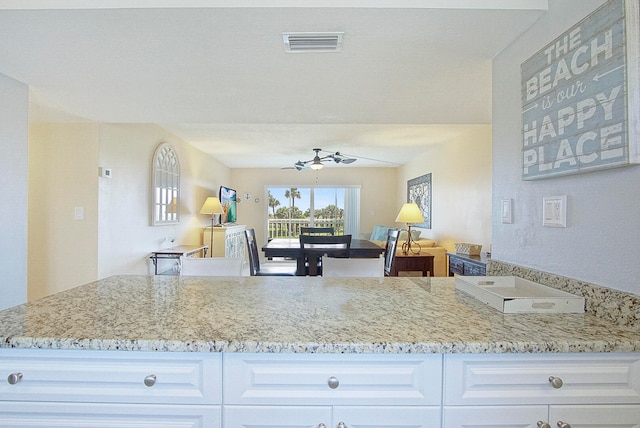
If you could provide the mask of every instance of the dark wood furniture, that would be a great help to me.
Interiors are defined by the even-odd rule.
[[[410,253],[405,255],[396,253],[393,259],[390,271],[388,276],[433,276],[433,262],[434,256],[429,254],[418,255]]]
[[[394,229],[389,229],[387,232],[387,237],[385,245],[385,257],[384,272],[385,276],[390,276],[391,272],[391,268],[394,256],[396,252],[397,245],[399,233],[399,231]]]
[[[158,260],[171,259],[175,260],[179,262],[180,257],[189,257],[201,252],[202,257],[205,257],[208,249],[208,245],[182,245],[171,248],[154,251],[152,252],[150,257],[153,262],[155,275],[158,275]],[[179,272],[176,270],[170,269],[159,274],[177,275]]]
[[[333,227],[301,227],[301,234],[304,235],[334,235],[335,231]]]
[[[270,241],[261,248],[267,258],[278,257],[282,257],[296,259],[297,263],[297,275],[305,276],[305,267],[304,258],[299,239],[291,238],[277,238]],[[352,239],[349,252],[351,258],[375,258],[384,252],[384,248],[368,240],[358,239]]]
[[[292,276],[296,275],[297,269],[293,266],[289,267],[285,266],[261,266],[259,258],[258,248],[255,237],[255,230],[252,228],[245,230],[245,234],[247,245],[249,258],[250,276]]]
[[[454,253],[446,253],[449,261],[449,276],[454,276],[455,274],[467,276],[486,276],[487,263],[491,259],[484,254],[480,255],[469,255]]]
[[[334,257],[348,258],[350,255],[350,248],[352,239],[352,235],[340,235],[336,236],[330,235],[301,235],[299,237],[300,244],[305,262],[305,273],[311,276],[317,276],[322,274],[321,260],[323,255]]]

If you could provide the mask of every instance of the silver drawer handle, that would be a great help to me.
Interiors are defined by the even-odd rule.
[[[557,424],[558,428],[571,428],[571,425],[562,421],[558,421]]]
[[[318,428],[326,428],[326,425],[324,423],[320,423],[317,427]]]
[[[537,423],[538,428],[551,428],[551,426],[547,423],[540,420]]]
[[[339,380],[335,377],[333,376],[328,379],[328,385],[331,389],[335,389],[338,388],[339,384]]]
[[[337,426],[337,428],[347,428],[347,425],[343,422],[339,422]]]
[[[550,376],[549,378],[549,382],[550,382],[553,388],[558,389],[562,387],[563,386],[563,382],[561,378],[553,376]]]
[[[18,383],[22,380],[23,376],[23,374],[19,372],[17,373],[13,373],[8,376],[7,380],[9,384],[14,385]]]
[[[152,387],[156,382],[156,375],[151,374],[151,375],[146,376],[144,379],[144,384],[148,387]]]

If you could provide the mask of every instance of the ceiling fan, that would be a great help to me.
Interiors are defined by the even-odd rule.
[[[324,165],[322,161],[332,160],[336,163],[341,164],[350,164],[356,161],[357,159],[343,155],[339,152],[331,153],[322,157],[319,156],[319,153],[323,150],[319,148],[314,148],[315,155],[313,159],[306,161],[302,161],[298,160],[293,167],[286,167],[281,169],[295,169],[299,171],[309,169],[318,170],[322,169]]]

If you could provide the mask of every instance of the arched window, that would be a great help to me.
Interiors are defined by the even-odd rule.
[[[176,153],[173,147],[167,143],[162,143],[157,147],[153,157],[152,166],[152,187],[153,191],[152,200],[152,224],[156,225],[175,224],[180,222],[180,164]]]

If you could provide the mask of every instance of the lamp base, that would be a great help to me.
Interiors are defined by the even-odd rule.
[[[421,246],[416,241],[412,239],[411,234],[411,225],[408,224],[407,239],[402,245],[402,249],[403,255],[407,255],[411,253],[416,255],[421,253]]]

